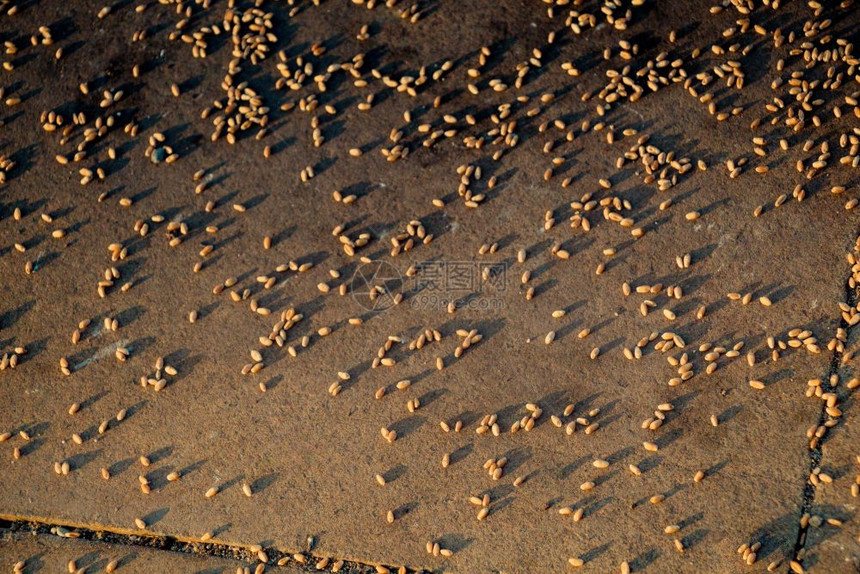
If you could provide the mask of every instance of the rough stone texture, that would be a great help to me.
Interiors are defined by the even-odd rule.
[[[415,26],[399,18],[397,11],[330,1],[303,7],[293,19],[277,8],[278,49],[313,60],[316,72],[365,51],[369,64],[396,78],[451,58],[456,67],[413,99],[374,83],[362,92],[338,71],[318,99],[338,108],[334,118],[317,109],[326,144],[312,148],[310,113],[278,111],[281,104],[316,90],[274,92],[275,58],[247,73],[273,110],[271,133],[259,143],[248,135],[234,146],[208,140],[213,125],[199,113],[218,97],[231,47],[214,41],[207,60],[192,59],[187,44],[166,39],[179,17],[170,6],[153,5],[140,15],[126,4],[101,21],[88,3],[38,4],[0,21],[7,39],[49,24],[68,54],[54,63],[51,46],[23,50],[6,84],[24,102],[3,110],[5,150],[18,164],[0,193],[0,355],[21,344],[29,350],[16,369],[2,371],[1,425],[16,435],[0,445],[0,516],[133,532],[140,517],[149,532],[193,541],[208,531],[225,543],[298,551],[314,536],[314,555],[441,571],[559,572],[573,555],[583,557],[590,572],[615,571],[624,559],[638,572],[735,572],[746,568],[734,549],[760,540],[758,572],[773,560],[794,555],[810,462],[805,430],[819,421],[822,403],[803,394],[809,379],[828,377],[832,355],[825,346],[836,330],[858,224],[845,202],[856,195],[856,174],[838,163],[837,136],[853,127],[849,115],[792,138],[789,152],[777,149],[785,128],[748,129],[773,96],[774,62],[786,52],[751,31],[734,41],[719,36],[741,16],[732,9],[711,17],[708,2],[662,3],[635,9],[632,25],[623,33],[606,26],[545,45],[547,32],[563,29],[563,18],[548,19],[541,3],[436,2]],[[580,95],[604,87],[607,68],[620,69],[619,39],[641,43],[641,62],[666,49],[693,75],[729,60],[706,52],[713,42],[756,46],[742,61],[748,82],[740,93],[716,81],[709,89],[720,109],[741,106],[744,113],[720,123],[678,84],[598,114]],[[822,454],[837,481],[816,492],[810,512],[842,518],[845,527],[810,531],[805,564],[814,572],[852,572],[859,555],[850,483],[856,474],[851,398],[846,392],[845,418]],[[115,107],[142,126],[139,139],[116,130],[106,137],[120,153],[110,161],[101,142],[82,164],[59,165],[51,158],[72,149],[38,127],[41,109],[97,112],[101,84],[127,93]],[[387,263],[404,279],[405,300],[398,306],[368,311],[364,297],[319,292],[317,283],[351,285],[362,254]],[[408,266],[428,262],[506,265],[505,277],[494,286],[415,292]],[[665,152],[707,162],[708,171],[691,170],[668,192],[642,182],[640,163],[614,164],[641,134]],[[522,93],[533,100],[516,108],[520,143],[494,163],[490,151],[465,148],[461,137],[490,130],[489,113]],[[493,48],[482,82],[497,75],[513,80],[516,65],[541,46],[544,66],[532,72],[522,90],[472,96],[463,88],[482,44]],[[588,192],[627,199],[642,238],[590,211],[591,232],[569,229],[570,203]],[[636,362],[621,352],[654,331],[679,333],[697,374],[677,388],[666,384],[677,372],[651,342]],[[289,306],[304,315],[287,344],[311,337],[295,356],[258,342]],[[486,204],[469,210],[457,196],[458,164],[480,164]],[[831,142],[833,165],[809,183],[794,164],[819,155],[799,149],[806,138]],[[621,283],[681,285],[680,301],[654,296],[658,307],[641,317],[642,294],[621,295]],[[416,218],[436,239],[397,257],[388,256],[390,238]],[[812,11],[801,4],[753,15],[766,28],[800,29]],[[411,109],[409,158],[389,164],[378,150]],[[791,328],[811,329],[822,351],[789,348],[774,362],[766,337],[787,341]],[[190,226],[179,247],[167,246],[166,223],[151,223],[147,238],[134,233],[133,223],[158,214]],[[212,289],[230,276],[274,314],[264,317]],[[441,124],[444,113],[456,114],[459,134],[425,149],[417,123]],[[143,152],[154,131],[162,131],[181,156],[175,164],[152,165]],[[742,353],[707,376],[701,344],[731,346],[743,340]],[[568,436],[549,420],[568,406],[601,428]],[[179,371],[159,393],[137,385],[159,356]],[[331,231],[345,221],[350,238],[367,230],[373,241],[350,258]],[[132,289],[97,297],[97,282],[113,264]],[[529,402],[544,410],[532,432],[508,433]],[[377,351],[391,334],[404,337],[390,352],[396,366],[370,368]],[[639,424],[667,401],[676,407],[658,431],[644,431]],[[108,179],[80,188],[77,167],[104,165]],[[455,360],[459,329],[477,329],[484,338]],[[440,330],[443,340],[411,352],[405,344],[427,328]],[[836,37],[856,27],[856,11],[833,9]],[[497,413],[502,436],[475,434],[481,417]],[[261,350],[266,367],[256,375],[241,375],[251,350]],[[468,497],[490,494],[490,516],[479,522]],[[485,460],[508,457],[503,478],[495,482],[482,467]],[[475,302],[451,315],[438,299],[453,296]],[[315,263],[308,273],[274,272],[289,260]],[[614,126],[615,144],[606,143],[607,130],[582,132],[585,120]],[[192,173],[206,168],[210,188],[195,196]],[[112,264],[107,247],[116,241],[128,248],[128,258]],[[326,393],[340,370],[351,374],[338,397]],[[753,136],[769,137],[768,158],[753,155]],[[426,554],[428,539],[455,552],[449,559]],[[751,161],[734,180],[723,164],[742,157]],[[5,558],[32,551],[20,541],[0,549]],[[69,339],[82,319],[94,321],[76,346]],[[193,28],[220,19],[225,7],[216,4]],[[331,201],[335,190],[359,195],[352,206]],[[371,112],[357,111],[358,97],[378,93]],[[662,528],[679,524],[683,555]],[[307,56],[314,40],[331,48],[322,58]],[[564,507],[585,509],[580,523],[558,513]],[[542,178],[553,156],[565,159],[550,180]],[[755,294],[749,306],[726,298],[730,292]],[[574,79],[559,68],[571,60],[584,72]],[[441,431],[442,421],[465,423],[460,434]],[[797,182],[809,190],[803,203],[790,198]],[[572,255],[563,261],[549,251],[556,241]],[[354,38],[363,23],[374,33],[364,44]],[[130,43],[131,32],[150,28],[147,41]],[[266,291],[256,277],[278,276],[278,284]],[[380,438],[380,427],[397,430],[393,445]],[[691,253],[691,267],[679,270],[674,258]],[[117,333],[102,329],[105,316],[119,320]],[[75,88],[85,79],[95,85],[89,98]],[[313,165],[317,176],[303,184],[298,173]],[[479,246],[495,242],[499,252],[478,256]],[[119,345],[132,353],[122,364],[113,357]],[[70,463],[68,477],[53,473],[58,461]],[[70,377],[58,372],[63,356],[73,365]],[[608,65],[600,53],[611,44],[617,53]],[[129,74],[134,63],[146,64],[140,80]],[[467,112],[482,120],[476,129],[462,121]],[[670,28],[682,32],[674,46],[665,41]],[[538,127],[560,118],[566,131]],[[828,192],[837,183],[850,186],[843,196]],[[147,477],[152,492],[142,494],[138,476]],[[170,96],[171,82],[182,84],[182,97]],[[549,91],[557,97],[543,106],[536,99]],[[405,404],[415,397],[422,407],[411,414]],[[601,456],[611,463],[605,470],[591,466]],[[524,264],[515,263],[520,247],[530,254]],[[413,383],[405,392],[393,388],[403,378]],[[205,244],[215,248],[205,260],[197,254]],[[750,389],[751,378],[765,382],[765,390]],[[558,224],[543,229],[548,209]],[[694,46],[707,53],[687,61]]]
[[[154,549],[119,545],[79,539],[63,539],[51,536],[20,533],[6,533],[0,540],[3,544],[4,568],[11,570],[13,565],[21,561],[25,562],[23,572],[29,573],[42,572],[68,572],[69,562],[73,560],[76,568],[91,572],[104,571],[105,567],[116,561],[114,572],[193,572],[197,574],[210,574],[235,572],[234,561],[215,557],[162,551]]]

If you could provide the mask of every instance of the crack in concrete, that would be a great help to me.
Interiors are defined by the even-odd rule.
[[[822,457],[822,448],[827,436],[825,436],[816,442],[814,447],[809,448],[809,465],[807,479],[802,492],[802,502],[798,522],[798,533],[793,550],[792,558],[802,564],[802,558],[798,556],[805,548],[809,528],[809,524],[801,524],[802,517],[810,513],[816,494],[816,488],[809,477],[820,464]],[[822,382],[822,389],[826,392],[835,392],[837,388],[830,383],[832,376],[837,374],[844,353],[837,347],[833,350],[827,375]],[[853,272],[845,282],[845,303],[854,308],[860,296],[860,287],[851,288],[851,279]],[[828,418],[826,411],[826,402],[822,401],[816,429],[822,426]],[[846,341],[850,339],[850,333],[853,328],[843,317],[838,326],[846,330]],[[789,563],[787,572],[794,574]]]
[[[94,528],[67,523],[54,522],[10,515],[0,515],[0,537],[4,533],[20,532],[73,540],[77,539],[172,552],[176,552],[245,562],[252,566],[256,564],[275,566],[285,557],[289,560],[281,566],[308,572],[332,572],[332,565],[341,559],[343,563],[338,572],[345,574],[378,574],[386,571],[408,574],[426,574],[426,570],[363,562],[315,554],[310,551],[295,552],[283,551],[272,548],[265,548],[266,560],[262,561],[250,546],[182,538],[143,531],[134,531],[111,528]],[[330,560],[324,568],[319,569],[315,566],[326,557]],[[307,561],[304,565],[293,558],[300,553]]]

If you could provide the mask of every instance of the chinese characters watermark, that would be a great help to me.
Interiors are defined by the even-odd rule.
[[[398,296],[413,309],[432,310],[445,310],[452,304],[459,309],[486,311],[498,310],[504,307],[504,293],[507,288],[507,264],[494,262],[430,260],[418,263],[409,274],[402,274],[389,262],[377,261],[361,265],[356,271],[352,281],[351,290],[354,300],[365,309],[372,311],[383,311],[398,303]]]

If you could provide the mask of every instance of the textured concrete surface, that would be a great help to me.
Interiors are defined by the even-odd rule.
[[[210,574],[234,572],[236,567],[234,561],[217,557],[164,551],[137,546],[128,546],[81,539],[64,539],[52,536],[17,533],[5,533],[1,541],[4,545],[4,560],[15,560],[2,566],[10,572],[18,562],[23,563],[23,572],[104,572],[107,567],[116,572],[193,572],[197,574]]]
[[[626,31],[615,28],[597,3],[556,6],[551,18],[546,3],[421,2],[415,24],[394,8],[330,1],[261,7],[274,21],[266,60],[242,59],[232,85],[246,80],[271,110],[262,138],[252,126],[231,146],[200,113],[226,96],[221,84],[234,55],[230,34],[206,35],[207,58],[193,58],[191,44],[170,36],[182,18],[173,4],[118,4],[102,19],[89,3],[24,3],[17,14],[0,16],[0,37],[18,47],[4,76],[4,105],[1,153],[15,161],[0,192],[0,355],[27,351],[0,373],[0,431],[12,433],[0,446],[0,518],[10,520],[216,543],[367,565],[456,572],[564,572],[578,556],[585,571],[710,572],[776,571],[855,572],[860,558],[853,485],[858,469],[851,379],[856,336],[840,303],[856,306],[847,259],[857,239],[856,190],[856,65],[844,46],[858,27],[855,7],[757,6],[748,17],[729,4],[718,14],[702,1],[635,5]],[[224,25],[227,3],[192,4],[184,34]],[[639,101],[608,102],[603,90],[615,70],[646,89]],[[650,182],[638,154],[618,163],[644,136],[673,186]],[[392,256],[392,241],[417,219],[434,240]],[[98,116],[111,114],[115,125],[83,147],[87,157],[65,164]],[[55,543],[40,538],[0,546],[10,564]],[[803,30],[810,45],[841,50],[838,61],[804,66]],[[285,333],[283,347],[266,338],[289,308],[304,317]],[[836,396],[839,414],[805,393],[815,379]],[[649,62],[667,81],[654,93],[636,73]],[[402,302],[365,295],[385,277]],[[509,147],[493,129],[513,119],[518,142]],[[387,87],[419,77],[423,65],[429,78],[410,93]],[[365,53],[359,83],[339,65]],[[41,26],[49,26],[52,44],[31,46],[30,36]],[[723,76],[739,61],[744,87],[727,86]],[[81,111],[87,118],[61,145],[61,130]],[[300,85],[276,87],[280,61]],[[803,130],[785,125],[807,97]],[[47,132],[41,113],[63,114],[63,126]],[[748,567],[737,547],[757,543],[756,562]],[[332,229],[353,241],[369,237],[351,256]],[[660,404],[665,422],[654,430],[642,429]],[[427,329],[438,331],[441,340],[409,347]],[[495,480],[484,462],[505,457],[507,463]],[[679,361],[691,363],[693,376],[677,385]],[[80,168],[106,171],[82,187]],[[387,340],[392,366],[373,364]],[[487,198],[470,208],[458,188]],[[463,186],[459,165],[481,167]],[[469,497],[490,497],[486,518]],[[463,350],[463,334],[474,330],[483,337]],[[397,143],[409,149],[406,158],[387,160]],[[299,101],[313,94],[320,106],[309,113]],[[106,89],[123,98],[100,108]],[[495,414],[499,436],[480,422]],[[158,357],[177,374],[155,373]],[[641,359],[626,358],[645,336]],[[530,430],[510,430],[536,413]],[[119,276],[98,293],[112,266]],[[427,541],[451,552],[428,554]],[[152,572],[133,559],[125,569]],[[824,435],[810,447],[809,428]],[[685,348],[655,349],[669,340]],[[671,161],[689,158],[689,172]],[[452,68],[433,80],[445,60]]]

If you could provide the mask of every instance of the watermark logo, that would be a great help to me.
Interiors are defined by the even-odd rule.
[[[352,281],[352,294],[355,301],[366,310],[383,311],[395,305],[395,296],[399,293],[410,307],[417,310],[447,310],[452,303],[457,309],[481,311],[494,311],[504,307],[504,293],[507,288],[507,263],[499,263],[468,261],[434,261],[423,261],[414,266],[414,272],[405,277],[390,263],[378,261],[361,265],[356,271]]]
[[[357,268],[351,282],[351,292],[354,300],[365,309],[372,311],[383,311],[391,307],[395,304],[394,296],[402,290],[404,283],[402,275],[394,265],[384,261],[375,261],[369,263],[365,263]]]

